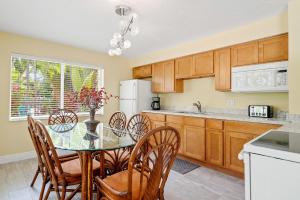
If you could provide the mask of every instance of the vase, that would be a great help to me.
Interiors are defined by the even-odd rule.
[[[90,119],[85,121],[86,126],[88,131],[95,133],[96,131],[97,126],[100,122],[101,121],[95,120],[95,117],[96,109],[91,109],[90,112]]]

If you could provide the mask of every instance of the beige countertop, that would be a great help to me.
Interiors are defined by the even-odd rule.
[[[285,127],[291,127],[290,129],[294,128],[296,129],[298,128],[292,125],[297,123],[290,121],[283,118],[267,118],[269,119],[261,118],[257,118],[249,117],[245,115],[234,114],[218,113],[203,113],[183,112],[171,110],[144,110],[143,112],[172,115],[185,116],[197,117],[204,118],[210,118],[226,120],[240,121],[249,122],[263,123],[284,125],[281,129]],[[300,121],[299,123],[299,131],[300,129]]]

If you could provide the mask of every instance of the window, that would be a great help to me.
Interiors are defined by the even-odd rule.
[[[70,109],[80,114],[88,113],[87,112],[86,108],[80,105],[74,104],[69,100],[69,94],[75,91],[80,91],[83,86],[100,88],[103,87],[103,69],[85,65],[81,65],[43,59],[20,55],[13,55],[11,58],[11,84],[10,88],[11,92],[10,101],[10,120],[15,120],[26,119],[27,115],[30,114],[37,117],[44,118],[48,117],[49,113],[58,108],[65,108]],[[102,114],[102,111],[97,112]]]

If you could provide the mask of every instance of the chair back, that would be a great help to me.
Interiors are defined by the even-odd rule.
[[[50,137],[47,130],[43,124],[41,122],[37,121],[35,124],[35,129],[42,148],[43,157],[45,158],[47,166],[48,171],[49,171],[53,186],[57,186],[58,184],[58,180],[63,181],[64,181],[64,177],[62,167],[58,155]]]
[[[30,116],[28,116],[27,119],[28,125],[28,129],[31,139],[33,143],[34,148],[37,155],[38,161],[38,165],[41,171],[45,169],[45,164],[42,157],[42,148],[40,143],[36,134],[35,127],[35,120]]]
[[[151,127],[151,122],[148,116],[141,114],[135,114],[137,115],[133,115],[128,122],[127,129],[127,130],[134,141],[136,142],[145,134],[150,131]]]
[[[111,117],[109,121],[109,126],[112,128],[119,130],[124,130],[126,127],[126,117],[125,113],[121,112],[115,112]],[[119,136],[122,136],[119,134],[124,132],[114,131],[113,129],[113,132]]]
[[[147,133],[139,140],[134,149],[131,155],[129,160],[128,171],[128,199],[132,199],[132,190],[133,170],[138,170],[140,173],[140,177],[139,200],[143,199],[144,200],[163,199],[164,187],[168,176],[177,154],[180,144],[180,135],[177,130],[171,127],[159,127]],[[145,182],[143,179],[147,179],[147,185],[143,186]],[[141,189],[145,187],[145,190]]]
[[[72,111],[67,109],[58,109],[51,113],[48,119],[48,123],[49,125],[62,124],[74,123],[74,124],[78,123],[78,118],[76,114]]]

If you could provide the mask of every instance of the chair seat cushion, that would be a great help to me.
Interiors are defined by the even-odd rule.
[[[61,163],[62,168],[63,172],[66,177],[81,177],[81,168],[80,159],[75,159]],[[100,167],[100,162],[93,160],[93,169],[94,171],[99,169]],[[56,167],[55,171],[58,176],[59,174],[58,169]]]
[[[100,190],[104,190],[102,191],[113,199],[118,199],[122,196],[117,196],[112,192],[105,186],[107,185],[112,189],[119,192],[124,194],[123,196],[125,200],[126,198],[126,194],[128,190],[128,170],[127,170],[115,174],[106,178],[102,180],[98,177],[96,179],[98,185],[100,185]],[[135,200],[139,199],[140,183],[141,174],[138,170],[133,170],[132,181],[132,199]],[[148,176],[144,175],[142,185],[142,197],[147,185],[147,177]]]

